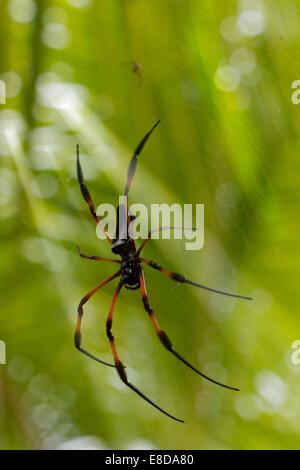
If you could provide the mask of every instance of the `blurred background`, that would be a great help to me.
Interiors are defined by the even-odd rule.
[[[220,2],[216,0],[56,0],[1,0],[0,5],[0,80],[6,84],[6,102],[0,105],[0,140],[1,294],[0,339],[6,346],[6,364],[0,365],[0,449],[100,448],[104,449],[299,449],[300,404],[299,399],[300,364],[292,362],[293,342],[300,338],[299,313],[299,157],[300,107],[292,102],[292,81],[300,79],[299,58],[300,21],[298,0],[247,0]],[[185,420],[185,424],[172,422],[122,385],[115,371],[100,365],[76,351],[73,342],[78,303],[86,293],[114,272],[114,265],[82,259],[76,251],[76,243],[89,255],[110,256],[109,244],[96,238],[95,224],[81,195],[75,172],[75,144],[80,143],[82,167],[95,204],[108,203],[116,205],[125,185],[127,166],[135,146],[158,118],[162,121],[142,153],[130,195],[130,203],[205,204],[205,242],[202,251],[186,251],[184,240],[156,240],[148,244],[143,255],[202,284],[255,298],[252,302],[227,298],[175,282],[146,266],[149,300],[159,322],[179,352],[207,375],[241,389],[239,393],[220,388],[202,379],[168,353],[159,342],[141,302],[140,291],[121,291],[114,318],[114,334],[120,357],[127,366],[128,378],[167,411]],[[110,363],[112,354],[105,334],[105,322],[116,281],[100,290],[86,305],[82,331],[82,346]]]

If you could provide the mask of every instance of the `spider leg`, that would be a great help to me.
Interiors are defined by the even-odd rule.
[[[90,353],[81,347],[81,323],[83,315],[83,305],[88,301],[90,297],[102,287],[120,275],[120,271],[119,271],[101,283],[97,286],[81,299],[78,308],[78,314],[77,325],[75,335],[75,346],[79,351],[83,353],[89,357],[102,364],[112,367],[114,367],[114,365],[103,361],[94,356]]]
[[[128,207],[128,195],[134,175],[136,170],[137,162],[137,158],[144,146],[149,137],[156,127],[160,122],[159,119],[150,130],[143,138],[138,145],[134,152],[129,164],[127,176],[127,181],[124,193],[125,199],[126,215],[128,230],[129,237],[131,238],[131,243],[134,250],[134,242],[132,234],[132,228],[130,222],[131,222]]]
[[[136,169],[137,162],[137,158],[144,146],[149,137],[156,127],[160,122],[160,120],[158,120],[150,130],[144,137],[138,145],[131,159],[128,170],[126,187],[125,188],[124,196],[126,196],[127,198],[130,189],[131,183],[135,173]]]
[[[149,232],[146,239],[145,238],[137,251],[137,255],[139,255],[146,244],[152,237],[152,234],[166,230],[177,230],[175,229],[182,230],[193,230],[191,231],[199,230],[198,228],[194,227],[189,227],[169,226],[164,226],[156,229],[154,229],[150,231]]]
[[[178,282],[190,284],[190,285],[204,289],[215,293],[236,298],[238,298],[246,300],[253,300],[252,298],[246,297],[217,290],[192,281],[188,280],[183,276],[179,274],[170,272],[160,266],[153,261],[143,258],[139,258],[139,262],[143,262],[147,264],[151,267],[165,274],[172,279]]]
[[[228,389],[236,391],[239,391],[239,389],[225,385],[207,376],[201,372],[192,365],[174,350],[171,342],[165,332],[161,330],[150,305],[148,299],[144,274],[142,268],[141,269],[140,279],[142,294],[142,298],[145,310],[146,310],[154,326],[160,340],[167,350],[169,351],[182,362],[198,374],[209,381],[213,383]]]
[[[119,260],[113,259],[100,257],[96,256],[92,256],[86,255],[82,253],[79,246],[77,244],[77,249],[79,253],[80,257],[85,258],[92,260],[98,260],[111,262],[120,264],[122,262]]]
[[[85,184],[79,158],[79,146],[77,143],[76,147],[77,161],[77,175],[81,190],[81,192],[90,209],[90,211],[94,219],[95,219],[101,230],[105,235],[107,239],[111,244],[113,242],[105,230],[101,222],[96,213],[91,197],[87,188]]]
[[[167,416],[177,421],[182,422],[182,420],[175,417],[165,411],[151,400],[132,384],[128,380],[124,364],[120,360],[117,353],[115,345],[114,337],[111,332],[112,326],[113,313],[116,301],[119,293],[123,285],[122,279],[118,285],[114,294],[111,305],[107,320],[106,326],[106,330],[107,336],[109,340],[113,354],[117,371],[122,382],[142,398],[158,410]]]

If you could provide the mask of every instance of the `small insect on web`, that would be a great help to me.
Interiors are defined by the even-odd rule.
[[[131,61],[127,61],[123,62],[123,65],[130,65],[132,73],[136,75],[138,79],[138,83],[137,87],[139,88],[142,85],[143,79],[141,72],[142,65],[136,61],[130,60]]]
[[[161,330],[149,303],[142,263],[166,275],[177,282],[184,283],[216,293],[242,299],[251,300],[251,298],[220,291],[189,280],[179,274],[171,272],[160,266],[155,262],[140,256],[142,251],[156,230],[150,231],[138,249],[136,249],[135,242],[130,232],[130,227],[135,217],[128,211],[128,195],[137,165],[137,158],[148,139],[160,121],[155,124],[139,143],[130,161],[124,193],[126,204],[119,204],[117,212],[117,226],[115,235],[113,239],[109,237],[96,213],[90,194],[85,184],[79,158],[79,145],[76,146],[77,158],[77,174],[82,194],[89,207],[91,213],[96,222],[110,244],[113,253],[119,255],[121,259],[113,259],[86,255],[77,247],[80,256],[91,260],[105,261],[119,265],[119,270],[108,278],[99,284],[82,298],[78,307],[78,316],[75,337],[75,345],[78,350],[98,362],[110,367],[115,367],[122,382],[151,405],[169,417],[180,422],[185,422],[175,417],[164,410],[128,381],[127,374],[125,368],[118,355],[112,330],[113,314],[118,295],[123,287],[132,290],[141,289],[143,305],[151,320],[158,336],[163,346],[188,367],[207,380],[225,388],[236,391],[240,390],[223,384],[205,375],[192,365],[176,351],[166,333]],[[116,278],[120,279],[113,296],[106,324],[106,332],[113,354],[114,364],[108,363],[93,355],[81,346],[81,325],[83,314],[83,305],[101,288]],[[167,228],[174,229],[178,227],[160,227],[158,232]]]

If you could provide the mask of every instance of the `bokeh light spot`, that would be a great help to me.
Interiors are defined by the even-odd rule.
[[[22,80],[20,76],[16,72],[12,71],[8,71],[0,75],[0,79],[4,81],[6,85],[6,97],[9,98],[13,98],[17,96],[20,92],[22,88]]]
[[[218,88],[223,91],[227,92],[231,92],[233,91],[239,86],[240,82],[240,74],[237,68],[227,65],[219,67],[215,75],[215,83],[217,87]]]
[[[64,24],[56,22],[52,22],[45,25],[42,32],[42,39],[45,44],[49,47],[55,49],[65,49],[69,45],[71,38],[70,32]]]
[[[244,47],[237,49],[232,53],[230,60],[231,64],[239,70],[242,74],[246,74],[252,72],[254,69],[256,65],[256,55],[251,49]]]
[[[275,407],[281,406],[285,401],[287,397],[288,393],[287,385],[277,374],[272,371],[268,370],[265,370],[258,372],[255,378],[255,386],[260,396],[267,402]]]
[[[37,12],[37,6],[34,0],[10,0],[8,6],[8,10],[9,14],[14,21],[21,23],[28,23],[34,20]]]
[[[228,41],[231,42],[238,42],[241,38],[241,34],[238,28],[237,27],[237,19],[235,16],[231,16],[226,18],[222,20],[220,27],[220,32],[223,38]]]
[[[257,406],[256,397],[256,395],[252,393],[239,393],[235,401],[235,408],[239,416],[243,419],[247,421],[253,421],[259,418],[261,413]]]
[[[76,8],[82,8],[90,4],[91,0],[67,0],[70,5]]]
[[[47,174],[40,174],[33,179],[31,183],[32,187],[32,190],[35,195],[40,198],[50,198],[54,196],[57,192],[58,186],[57,180],[54,176]]]
[[[239,30],[243,35],[253,37],[251,36],[256,36],[262,33],[264,29],[264,25],[265,21],[264,14],[261,10],[246,10],[239,15],[237,21],[237,26]]]
[[[33,374],[34,370],[34,366],[30,360],[24,357],[16,357],[10,361],[8,365],[8,373],[10,377],[14,380],[18,382],[25,382],[30,379]]]

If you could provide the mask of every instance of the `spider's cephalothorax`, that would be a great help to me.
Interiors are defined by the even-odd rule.
[[[132,384],[128,380],[124,365],[120,360],[116,349],[114,337],[112,333],[112,322],[114,309],[117,298],[122,287],[133,290],[141,288],[142,299],[144,307],[155,328],[157,334],[163,346],[188,367],[198,374],[211,382],[226,388],[237,391],[239,389],[222,384],[212,379],[201,372],[187,361],[174,349],[170,340],[165,332],[161,330],[149,303],[143,269],[141,265],[143,263],[161,272],[177,282],[185,283],[220,294],[250,300],[250,298],[224,292],[190,281],[181,275],[166,270],[153,261],[140,257],[141,252],[156,230],[149,232],[147,237],[137,250],[131,232],[131,224],[136,217],[129,212],[127,199],[126,205],[120,204],[117,212],[118,216],[116,233],[113,239],[109,237],[96,213],[89,193],[85,185],[79,159],[79,148],[77,144],[77,173],[82,194],[88,205],[92,215],[109,242],[113,253],[120,256],[121,260],[85,255],[78,249],[80,256],[87,259],[107,261],[111,263],[119,264],[120,269],[114,274],[91,290],[80,302],[78,308],[78,317],[75,335],[75,345],[77,349],[98,362],[116,368],[120,378],[124,384],[157,409],[169,417],[180,422],[184,422],[168,413],[151,400]],[[95,292],[111,281],[117,278],[121,278],[114,293],[106,324],[106,333],[111,346],[115,364],[104,362],[81,347],[81,322],[83,314],[83,306]],[[144,137],[137,147],[130,162],[127,177],[127,182],[124,193],[125,198],[127,198],[133,177],[136,169],[137,159],[147,140],[160,121],[159,120]],[[158,231],[169,229],[175,229],[175,227],[161,227]]]
[[[130,234],[130,223],[135,220],[135,216],[129,212],[128,220],[126,213],[126,209],[124,204],[119,204],[117,211],[117,221],[116,232],[111,245],[112,252],[121,256],[121,280],[126,289],[134,290],[140,287],[139,274],[140,276],[140,268],[137,255],[136,257],[136,249],[134,241]]]

